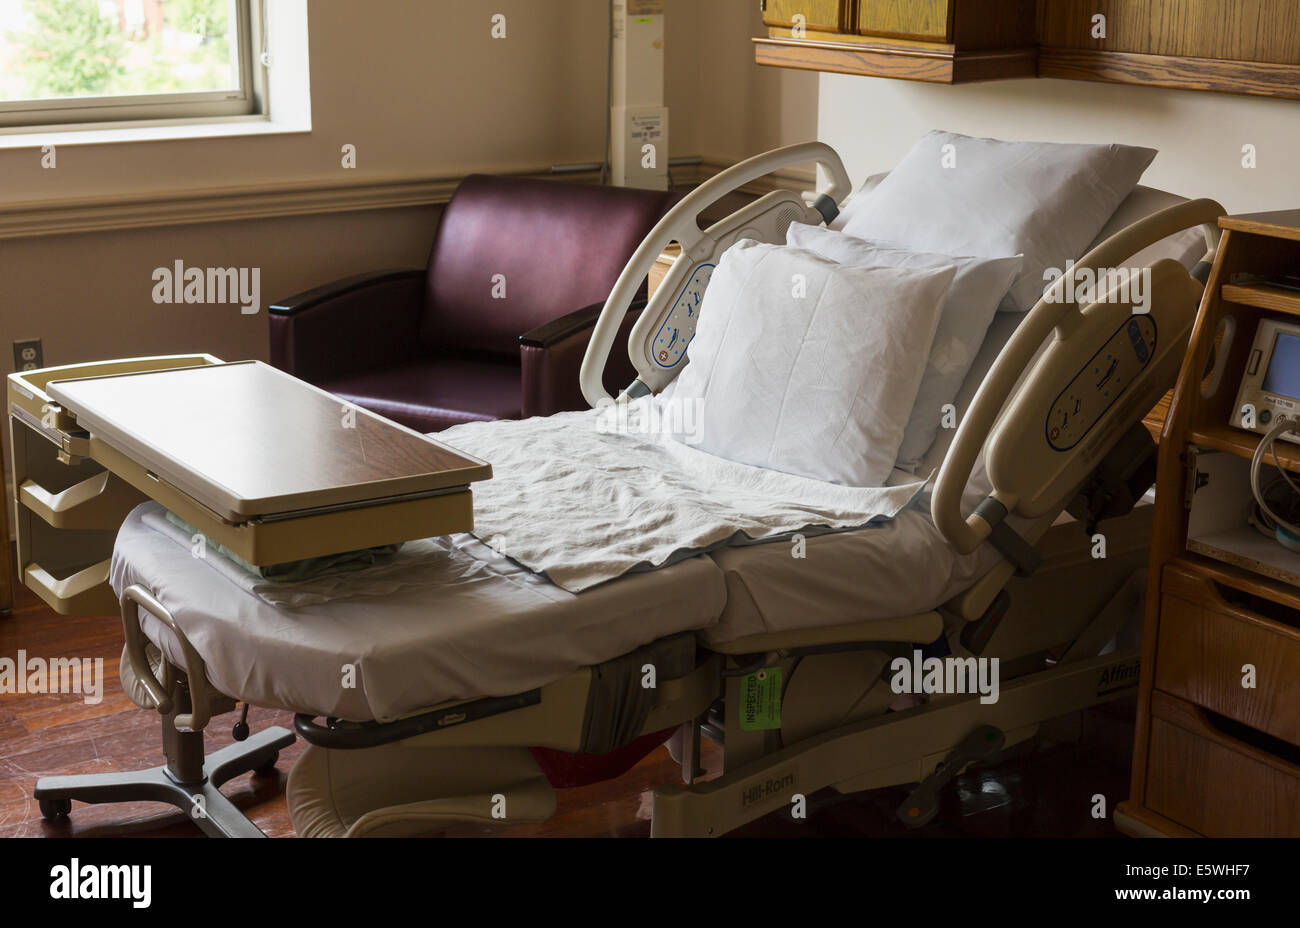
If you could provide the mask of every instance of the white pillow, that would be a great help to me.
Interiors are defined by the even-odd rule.
[[[803,250],[743,240],[726,250],[712,275],[685,367],[666,401],[665,414],[675,437],[729,460],[850,486],[882,486],[889,477],[913,404],[955,268],[927,269],[845,267]]]
[[[852,214],[843,227],[850,235],[932,253],[992,257],[1024,254],[1024,267],[1000,307],[1006,311],[1026,312],[1039,300],[1045,287],[1044,270],[1065,267],[1066,260],[1078,260],[1121,202],[1131,193],[1156,151],[1129,146],[997,141],[935,131],[924,136],[892,172],[865,196],[854,197]]]
[[[1138,184],[1121,203],[1091,243],[1084,250],[1085,254],[1114,234],[1146,216],[1172,205],[1187,202],[1189,198]],[[1134,256],[1130,263],[1134,266],[1148,266],[1163,258],[1168,258],[1179,262],[1190,270],[1203,258],[1207,249],[1203,231],[1198,227],[1180,231],[1156,243]],[[834,230],[842,230],[861,204],[861,208],[866,209],[867,195],[888,176],[888,172],[881,172],[867,177],[844,208],[827,227]]]
[[[941,312],[941,316],[914,405],[899,448],[896,467],[913,473],[936,437],[943,417],[943,406],[952,403],[977,354],[1000,303],[1022,265],[1023,257],[995,258],[958,257],[911,251],[874,244],[844,233],[795,222],[787,231],[787,243],[845,265],[926,268],[955,267],[956,273]]]

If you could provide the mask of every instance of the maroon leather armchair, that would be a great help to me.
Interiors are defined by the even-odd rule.
[[[617,277],[641,241],[676,198],[670,193],[474,174],[463,181],[444,210],[426,269],[381,271],[340,280],[270,305],[271,363],[344,399],[425,433],[468,421],[526,417],[585,407],[577,375],[594,323]],[[606,372],[607,388],[615,394],[636,376],[624,351],[614,349]],[[644,302],[638,300],[629,311],[620,337],[624,341]]]

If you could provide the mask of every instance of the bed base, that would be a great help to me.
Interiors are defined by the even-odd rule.
[[[1094,561],[1079,523],[1060,524],[1039,540],[1045,563],[1033,577],[1015,578],[1008,586],[1014,605],[986,642],[985,655],[1002,655],[1003,683],[998,703],[983,706],[976,695],[933,697],[929,704],[902,712],[885,712],[894,695],[878,674],[889,657],[945,632],[958,657],[971,654],[960,646],[964,618],[950,610],[875,623],[876,638],[867,638],[873,623],[839,626],[841,641],[835,646],[790,635],[783,646],[727,654],[702,649],[703,661],[679,679],[662,681],[642,733],[680,726],[669,747],[681,766],[683,786],[664,786],[654,792],[653,836],[717,836],[789,804],[791,797],[829,787],[844,792],[920,783],[899,819],[915,826],[932,814],[944,783],[970,762],[988,759],[995,751],[972,739],[993,731],[999,749],[1029,739],[1046,723],[1120,696],[1136,687],[1138,654],[1128,647],[1097,657],[1125,623],[1141,613],[1150,506],[1106,522],[1109,556]],[[544,821],[554,809],[554,791],[520,752],[525,743],[579,753],[592,671],[587,668],[541,689],[541,701],[524,708],[447,726],[368,751],[326,749],[318,731],[298,729],[311,744],[291,773],[288,795],[291,816],[299,833],[340,836],[437,832],[467,822],[489,829]],[[739,721],[740,678],[760,667],[779,667],[789,683],[779,730],[745,731]],[[713,780],[699,780],[700,731],[723,743],[725,774]],[[510,814],[495,818],[490,812],[493,796],[504,798]],[[1072,585],[1080,593],[1062,604],[1059,589]],[[350,735],[341,729],[331,747],[344,747]],[[458,773],[467,764],[475,765],[471,781]],[[726,716],[716,719],[720,696]]]
[[[793,800],[830,786],[843,794],[922,780],[945,763],[970,734],[988,726],[1000,733],[1005,748],[1033,736],[1041,723],[1118,697],[1136,686],[1137,650],[1080,661],[1072,667],[1057,667],[1021,678],[1002,689],[999,702],[982,706],[975,695],[876,717],[817,735],[706,782],[685,786],[666,785],[655,789],[652,837],[705,837],[721,835],[770,813],[791,806]],[[1110,674],[1132,679],[1128,685],[1117,688],[1098,687]]]

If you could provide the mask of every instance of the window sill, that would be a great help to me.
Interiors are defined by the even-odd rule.
[[[162,141],[303,133],[311,132],[310,122],[275,122],[260,115],[217,119],[157,121],[145,124],[102,126],[50,127],[33,130],[26,127],[8,131],[0,130],[0,150],[50,145],[63,146]]]

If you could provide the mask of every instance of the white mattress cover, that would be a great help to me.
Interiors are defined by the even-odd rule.
[[[272,605],[191,554],[189,537],[159,517],[162,507],[148,502],[130,513],[118,535],[109,578],[116,592],[140,582],[164,603],[205,661],[209,678],[219,690],[250,703],[354,720],[390,720],[447,700],[509,695],[552,682],[580,668],[614,658],[652,640],[685,630],[701,630],[704,640],[718,642],[757,632],[828,625],[921,612],[959,592],[997,559],[991,551],[956,557],[923,512],[910,510],[885,526],[807,538],[807,558],[793,560],[789,541],[725,549],[650,572],[631,574],[578,594],[567,593],[465,534],[438,540],[447,549],[442,582],[374,596],[361,596],[290,608]],[[143,631],[177,663],[183,658],[167,628],[142,612]],[[341,686],[345,663],[357,666],[355,688]],[[728,597],[728,585],[740,583],[749,595]]]
[[[727,604],[717,622],[701,632],[701,641],[720,644],[748,636],[911,615],[927,611],[967,589],[996,563],[999,555],[986,545],[967,557],[955,554],[925,513],[911,509],[885,525],[851,532],[807,537],[800,558],[795,558],[791,542],[720,549],[709,554],[727,578]]]
[[[144,503],[129,514],[118,534],[109,579],[116,592],[138,582],[164,603],[206,664],[209,678],[219,691],[254,704],[359,721],[386,721],[450,700],[515,694],[557,680],[580,668],[615,658],[653,640],[712,623],[721,612],[725,595],[721,574],[712,562],[700,556],[654,572],[635,574],[578,595],[568,593],[507,560],[467,534],[443,538],[445,579],[438,587],[411,587],[381,596],[347,598],[290,609],[278,608],[245,590],[191,552],[188,536],[159,518],[146,525],[145,514],[161,512],[159,504]],[[169,630],[141,612],[144,633],[180,666],[184,660]],[[356,687],[344,687],[345,664],[355,664]]]

